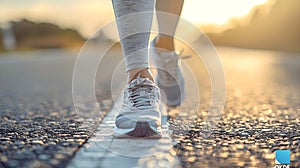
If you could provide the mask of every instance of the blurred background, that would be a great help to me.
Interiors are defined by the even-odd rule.
[[[209,1],[201,0],[188,0],[185,3],[182,15],[183,18],[202,28],[207,34],[215,45],[230,46],[248,48],[274,50],[282,50],[296,52],[300,52],[300,2],[295,0],[226,0],[228,1],[214,0]],[[114,18],[113,8],[110,0],[90,0],[86,1],[74,0],[29,0],[25,1],[19,0],[2,0],[0,3],[0,52],[15,50],[26,50],[52,48],[59,48],[80,47],[86,39],[100,27]],[[103,33],[100,38],[103,40],[115,40],[115,35],[108,33]]]
[[[184,167],[221,167],[274,167],[274,151],[278,149],[291,149],[291,167],[299,167],[300,153],[300,124],[300,75],[300,0],[185,0],[182,17],[202,29],[215,45],[223,64],[226,80],[226,105],[218,128],[211,139],[201,142],[197,136],[202,124],[209,114],[208,110],[211,98],[211,83],[204,63],[188,45],[180,43],[176,48],[184,47],[184,54],[193,56],[183,61],[189,66],[183,70],[187,78],[186,70],[192,71],[193,79],[197,81],[198,87],[187,87],[187,93],[198,94],[195,90],[199,89],[200,101],[191,94],[187,94],[187,103],[183,103],[181,111],[171,108],[170,115],[179,116],[170,118],[170,122],[179,146],[176,151]],[[114,15],[111,0],[0,0],[0,152],[0,168],[2,163],[8,167],[30,167],[37,160],[53,167],[64,167],[77,149],[92,133],[105,114],[88,121],[91,126],[81,129],[81,123],[74,107],[72,89],[72,78],[77,56],[85,41],[101,27],[114,19]],[[105,56],[99,65],[94,85],[97,99],[103,112],[107,112],[111,107],[111,83],[112,75],[123,58],[120,45],[115,45]],[[117,31],[97,33],[91,41],[89,48],[82,53],[88,58],[100,55],[111,42],[116,42]],[[87,117],[101,114],[98,110],[87,107]],[[88,70],[98,63],[87,59],[87,68],[81,69]],[[125,71],[118,71],[124,79],[116,84],[126,83]],[[47,154],[46,157],[38,158],[39,153]],[[78,137],[82,137],[80,142],[73,141]],[[60,154],[56,159],[56,153],[64,153],[63,158]],[[186,33],[194,37],[193,31]],[[38,147],[37,155],[32,151]],[[88,80],[79,80],[87,84]],[[199,106],[198,111],[193,108]]]

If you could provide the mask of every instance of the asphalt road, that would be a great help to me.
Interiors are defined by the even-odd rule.
[[[185,61],[194,73],[199,86],[201,102],[198,112],[193,110],[174,108],[169,109],[171,127],[173,131],[173,137],[178,143],[174,147],[183,167],[269,167],[275,165],[275,149],[291,149],[291,167],[300,167],[300,126],[299,122],[300,108],[300,54],[269,51],[236,49],[237,48],[218,48],[223,63],[227,86],[227,93],[226,106],[218,126],[214,128],[211,137],[205,138],[199,136],[207,115],[207,108],[209,104],[209,81],[202,64],[195,62],[194,58]],[[82,120],[76,118],[72,100],[72,74],[76,56],[78,51],[56,50],[33,51],[0,54],[0,94],[1,126],[0,151],[1,165],[7,167],[64,167],[73,154],[90,136],[101,119],[89,121],[90,127],[82,127]],[[96,93],[103,111],[108,111],[111,106],[110,95],[110,80],[113,69],[121,59],[119,50],[115,50],[104,61],[100,66],[96,79]]]
[[[76,58],[79,51],[71,50],[42,50],[40,51],[30,51],[6,53],[0,55],[0,109],[1,113],[0,148],[1,167],[65,167],[70,159],[74,154],[86,141],[94,131],[96,127],[102,118],[91,118],[84,120],[78,116],[74,108],[72,97],[72,80],[73,70]],[[103,114],[109,110],[112,102],[104,93],[109,92],[109,84],[105,84],[101,81],[97,80],[98,87],[96,91],[99,99],[99,105]],[[99,79],[106,78],[107,74],[99,74]],[[104,60],[104,67],[109,64]],[[114,59],[110,59],[111,65]]]
[[[183,131],[178,131],[174,134],[185,136],[177,136],[180,142],[176,147],[178,150],[177,154],[181,157],[184,167],[273,167],[275,164],[275,151],[279,149],[287,149],[291,150],[291,167],[299,167],[300,153],[299,147],[300,143],[299,139],[300,127],[299,121],[300,111],[300,55],[293,53],[285,53],[269,51],[252,50],[248,50],[229,48],[217,48],[220,54],[222,59],[226,76],[227,90],[226,105],[220,121],[217,127],[213,129],[213,132],[210,138],[203,138],[200,136],[203,126],[202,122],[205,121],[207,114],[207,109],[205,105],[200,107],[196,121]],[[173,125],[176,131],[178,129],[182,123],[177,117],[174,121]]]

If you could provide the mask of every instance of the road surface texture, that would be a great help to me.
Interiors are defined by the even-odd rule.
[[[291,149],[291,167],[300,167],[300,80],[300,54],[268,51],[225,48],[218,48],[224,67],[226,77],[227,91],[226,105],[219,123],[213,130],[210,137],[204,137],[200,135],[204,125],[210,100],[210,89],[209,80],[202,65],[195,61],[195,57],[185,60],[191,68],[198,83],[201,99],[199,108],[194,109],[195,104],[183,104],[184,108],[168,108],[169,115],[168,126],[171,131],[169,135],[172,139],[172,146],[161,153],[150,157],[127,157],[100,147],[94,148],[88,148],[102,136],[97,136],[103,125],[111,128],[113,120],[110,110],[112,106],[112,101],[110,95],[110,83],[111,75],[121,58],[119,49],[108,54],[97,75],[96,84],[96,92],[99,105],[103,113],[103,117],[91,119],[80,119],[76,114],[72,100],[72,73],[76,57],[78,51],[56,50],[49,50],[6,53],[0,55],[0,109],[1,113],[0,144],[0,167],[108,167],[114,158],[116,166],[123,167],[143,166],[154,167],[168,167],[172,164],[178,167],[273,167],[275,163],[275,151],[279,149]],[[150,140],[136,140],[137,144],[148,142]],[[73,160],[81,158],[87,159],[77,163]],[[131,141],[121,141],[130,145]],[[143,147],[136,145],[137,150]],[[189,92],[194,89],[189,87]],[[103,139],[102,144],[107,141]]]

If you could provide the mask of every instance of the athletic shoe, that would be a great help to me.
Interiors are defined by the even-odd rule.
[[[185,93],[184,84],[184,77],[183,77],[181,69],[178,62],[180,56],[182,52],[181,51],[178,55],[175,51],[169,51],[165,50],[155,47],[155,45],[156,37],[151,43],[150,54],[152,58],[153,64],[157,67],[157,71],[156,82],[158,86],[161,90],[163,90],[166,95],[167,100],[166,105],[171,106],[175,106],[180,105]]]
[[[122,108],[115,120],[114,136],[117,138],[161,138],[161,114],[163,107],[161,101],[160,91],[156,84],[147,78],[142,78],[138,77],[128,84],[124,91],[123,104]]]

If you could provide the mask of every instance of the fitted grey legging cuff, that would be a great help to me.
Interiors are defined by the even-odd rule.
[[[140,68],[149,68],[148,44],[153,16],[152,12],[153,14],[155,0],[112,0],[116,19],[119,35],[123,52],[126,62],[126,68],[127,72],[130,70]],[[147,13],[141,13],[145,11]]]

